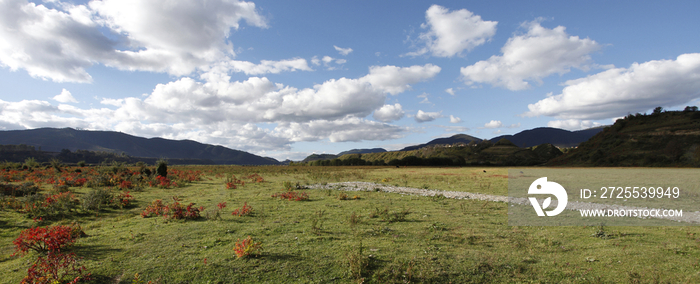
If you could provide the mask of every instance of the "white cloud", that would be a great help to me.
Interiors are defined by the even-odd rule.
[[[102,104],[106,105],[110,105],[114,106],[119,107],[123,104],[125,100],[123,99],[118,99],[104,98],[99,102]]]
[[[74,103],[78,103],[78,102],[72,95],[69,91],[64,88],[60,94],[53,97],[52,99],[62,103],[66,103],[70,102]]]
[[[320,65],[322,60],[324,66],[326,67],[326,70],[335,70],[339,68],[338,66],[332,66],[333,62],[334,63],[338,65],[342,65],[348,61],[345,59],[339,59],[328,56],[324,56],[320,59],[319,60],[317,56],[314,56],[311,60],[313,65]]]
[[[455,94],[454,90],[452,89],[454,88],[449,88],[445,89],[445,91],[446,92],[451,95],[454,96]]]
[[[248,61],[239,61],[235,60],[225,61],[219,64],[238,72],[243,72],[247,75],[259,75],[271,73],[275,74],[286,71],[313,71],[308,65],[307,60],[300,58],[295,58],[293,59],[289,59],[277,61],[265,60],[261,60],[260,64],[256,64]]]
[[[432,121],[443,116],[441,114],[440,112],[423,112],[422,110],[418,110],[417,114],[415,116],[415,120],[420,123]]]
[[[517,124],[512,124],[508,126],[505,127],[507,128],[519,128],[521,127],[521,123],[515,123]]]
[[[417,96],[417,98],[421,98],[424,99],[420,102],[418,103],[425,104],[433,104],[429,101],[428,96],[429,98],[429,94],[424,92],[420,95]]]
[[[455,117],[452,115],[450,115],[450,123],[460,123],[462,121],[459,117]]]
[[[562,119],[604,119],[623,116],[629,113],[644,112],[658,106],[668,107],[682,105],[700,97],[700,53],[679,55],[675,60],[655,60],[642,63],[634,63],[628,68],[617,68],[608,70],[583,78],[567,81],[561,94],[548,97],[528,106],[529,110],[524,116],[550,116]]]
[[[499,128],[503,126],[502,122],[497,120],[491,120],[490,122],[486,123],[485,122],[484,128]]]
[[[588,38],[582,39],[577,36],[569,36],[562,25],[552,29],[543,28],[538,21],[523,23],[523,27],[528,27],[528,33],[511,37],[501,50],[504,55],[498,56],[494,55],[486,61],[479,61],[473,65],[461,68],[461,73],[467,85],[471,85],[475,83],[486,83],[496,86],[504,87],[510,90],[522,90],[530,87],[530,80],[541,84],[541,79],[555,73],[561,74],[568,73],[571,68],[587,69],[591,60],[589,54],[600,49],[600,44]]]
[[[396,126],[355,117],[347,117],[342,119],[333,121],[323,120],[316,120],[305,123],[289,123],[282,126],[285,136],[289,137],[291,141],[315,141],[323,139],[327,137],[331,142],[341,142],[371,140],[386,140],[399,138],[403,136],[404,129]]]
[[[319,60],[317,56],[313,56],[311,60],[312,64],[316,65],[316,66],[320,65],[320,58]]]
[[[342,55],[347,55],[353,51],[353,49],[351,48],[342,48],[334,45],[335,50],[339,52]]]
[[[373,118],[376,120],[383,122],[389,122],[398,120],[404,117],[405,114],[400,104],[398,103],[392,105],[385,105],[378,109],[374,111]]]
[[[410,85],[434,76],[434,72],[422,72],[418,69],[435,69],[429,66],[396,67],[396,72],[371,73],[371,70],[395,70],[386,66],[374,66],[366,76],[354,79],[342,78],[329,80],[311,87],[300,89],[273,82],[264,77],[250,77],[243,81],[231,81],[227,68],[213,68],[201,74],[200,81],[187,77],[163,84],[159,84],[145,98],[131,97],[120,99],[101,98],[100,104],[117,108],[83,109],[63,104],[55,106],[45,101],[0,102],[0,129],[16,129],[46,127],[78,127],[88,129],[115,130],[140,136],[176,139],[190,139],[206,143],[217,144],[248,151],[275,151],[289,149],[291,144],[298,141],[314,141],[327,139],[332,142],[393,139],[403,136],[407,129],[364,118],[373,113],[376,120],[400,119],[403,114],[400,104],[384,105],[388,92],[399,92],[395,85],[399,81],[403,89],[409,89]],[[401,76],[406,73],[417,72],[425,76],[395,79],[391,76]],[[273,125],[265,128],[259,125]]]
[[[158,2],[139,0],[104,0],[90,2],[89,7],[98,14],[102,23],[118,33],[125,36],[131,49],[117,52],[118,57],[104,63],[121,69],[166,72],[175,75],[185,75],[191,73],[197,67],[231,56],[235,56],[232,44],[226,40],[230,35],[230,29],[239,29],[239,22],[243,20],[249,25],[263,28],[267,27],[266,20],[258,14],[254,3],[248,2],[217,0],[204,2],[198,1],[180,1]]]
[[[231,29],[238,29],[240,21],[244,20],[250,25],[266,28],[265,19],[257,13],[253,3],[227,0],[197,1],[180,1],[158,2],[139,0],[92,0],[88,6],[57,2],[56,10],[22,0],[9,0],[0,2],[0,56],[0,65],[8,67],[12,70],[24,69],[33,77],[52,80],[56,82],[91,82],[92,78],[85,69],[97,63],[125,70],[135,70],[165,72],[175,75],[185,75],[208,64],[235,56],[229,37]]]
[[[384,66],[371,66],[369,74],[361,79],[390,94],[394,95],[411,89],[410,85],[419,82],[424,81],[433,77],[441,71],[441,67],[430,64],[426,64],[422,66],[416,65],[410,67]]]
[[[597,122],[593,122],[589,120],[568,119],[566,120],[561,120],[549,121],[547,125],[550,127],[564,129],[573,131],[578,130],[587,129],[593,127],[601,126],[602,124]]]
[[[475,47],[483,44],[488,41],[495,35],[497,22],[495,21],[483,21],[479,15],[475,15],[471,12],[465,9],[458,10],[450,12],[447,8],[437,5],[432,5],[426,12],[426,22],[420,26],[428,31],[419,35],[419,40],[425,43],[425,46],[417,51],[406,53],[410,56],[415,56],[425,54],[429,52],[434,56],[441,57],[450,57],[461,54],[464,50],[470,51]]]

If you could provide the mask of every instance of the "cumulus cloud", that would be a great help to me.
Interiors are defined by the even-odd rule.
[[[206,143],[218,144],[248,151],[264,151],[289,149],[291,143],[327,139],[332,142],[393,139],[402,136],[406,129],[382,122],[400,119],[403,114],[400,104],[383,105],[389,92],[399,92],[395,84],[400,83],[401,88],[409,89],[411,84],[418,83],[436,74],[431,72],[422,72],[418,69],[435,69],[429,66],[398,67],[389,77],[385,72],[370,73],[362,77],[353,79],[345,78],[331,79],[311,87],[300,89],[273,82],[264,77],[251,77],[242,81],[232,81],[226,68],[213,68],[202,74],[199,79],[184,77],[168,83],[158,85],[145,98],[131,97],[120,99],[103,98],[99,101],[105,108],[82,109],[64,104],[55,106],[45,101],[0,102],[0,128],[15,129],[46,127],[77,127],[89,129],[114,130],[141,136],[177,139],[190,139]],[[408,71],[423,74],[427,77],[395,78],[390,76],[401,76]],[[376,121],[371,121],[364,118],[373,113]],[[369,70],[386,70],[381,66]],[[267,124],[275,127],[261,127],[260,124]]]
[[[342,48],[334,45],[335,50],[339,52],[342,55],[347,55],[353,51],[353,49],[351,48]]]
[[[460,123],[462,120],[458,117],[456,117],[452,115],[450,115],[450,123]]]
[[[568,73],[572,68],[587,69],[591,61],[590,54],[600,49],[600,44],[588,38],[582,39],[577,36],[568,36],[565,27],[559,26],[553,29],[548,29],[541,26],[539,20],[522,24],[528,29],[526,34],[518,35],[510,38],[501,50],[503,54],[499,56],[495,55],[485,61],[479,61],[473,65],[461,68],[461,74],[467,85],[471,85],[475,83],[487,83],[492,85],[506,88],[510,90],[522,90],[530,87],[530,80],[541,84],[541,79],[555,73],[561,74]]]
[[[74,103],[78,103],[78,102],[72,95],[69,91],[64,88],[60,94],[53,97],[52,99],[62,103],[66,103],[70,102]]]
[[[417,114],[415,116],[415,120],[420,123],[432,121],[438,118],[442,117],[441,112],[423,112],[422,110],[418,110]]]
[[[342,119],[333,121],[323,120],[316,120],[305,123],[295,123],[283,124],[282,128],[285,135],[292,141],[316,141],[327,137],[332,142],[341,142],[369,140],[383,140],[394,139],[402,137],[405,130],[397,126],[363,119],[355,117],[347,117]]]
[[[199,1],[182,1],[160,2],[137,0],[104,0],[90,2],[89,6],[99,17],[99,22],[125,37],[130,49],[117,51],[118,57],[104,63],[123,69],[133,70],[164,71],[176,75],[186,75],[200,66],[235,54],[232,44],[226,40],[230,35],[230,29],[239,29],[239,22],[244,20],[249,25],[263,28],[267,27],[266,19],[258,14],[254,3],[248,2],[219,0],[203,2]]]
[[[547,125],[550,127],[564,129],[572,131],[586,129],[594,127],[601,126],[601,123],[595,122],[588,120],[568,119],[566,120],[561,120],[549,121]]]
[[[490,122],[486,123],[485,122],[484,128],[499,128],[503,126],[502,122],[497,120],[491,120]]]
[[[445,91],[446,92],[451,95],[454,96],[455,94],[454,90],[452,89],[454,88],[449,88],[445,89]]]
[[[55,1],[55,9],[21,0],[9,0],[0,2],[0,55],[0,64],[13,70],[24,69],[33,77],[60,82],[91,82],[92,78],[85,70],[97,62],[124,70],[135,70],[165,72],[179,76],[189,74],[196,69],[217,61],[235,56],[231,42],[227,40],[231,29],[238,29],[240,21],[244,20],[250,25],[263,28],[267,26],[264,18],[258,14],[253,3],[236,1],[218,0],[204,2],[196,1],[171,1],[166,3],[138,0],[94,0],[87,5],[74,5]]]
[[[448,9],[439,5],[432,5],[426,12],[426,23],[422,24],[421,27],[429,30],[419,35],[419,40],[426,45],[415,52],[410,52],[405,55],[416,56],[425,54],[429,52],[434,56],[439,57],[450,57],[461,54],[464,50],[470,51],[475,47],[483,44],[488,41],[495,35],[497,22],[495,21],[485,21],[479,16],[465,9],[458,10],[450,12]]]
[[[370,67],[370,74],[360,79],[369,83],[385,92],[394,95],[411,89],[410,85],[419,82],[424,81],[433,77],[441,71],[441,67],[431,64],[426,64],[422,66],[416,65],[410,67],[384,66],[374,66]]]
[[[583,78],[567,81],[561,94],[548,97],[528,106],[529,111],[523,115],[527,116],[550,116],[562,119],[582,119],[595,120],[623,116],[628,113],[643,112],[658,106],[668,107],[685,104],[700,97],[700,53],[679,55],[675,60],[654,60],[642,63],[634,63],[628,68],[614,68]]]
[[[277,61],[265,60],[261,60],[260,64],[256,64],[251,62],[232,60],[219,63],[219,67],[226,67],[235,72],[242,72],[248,75],[259,75],[271,73],[275,74],[286,71],[313,71],[308,65],[307,60],[300,58],[296,58],[292,59],[289,59]]]
[[[383,122],[389,122],[398,120],[404,117],[405,114],[400,104],[398,103],[392,105],[385,105],[378,109],[374,111],[373,118],[376,120]]]

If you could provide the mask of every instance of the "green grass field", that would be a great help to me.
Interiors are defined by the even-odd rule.
[[[77,214],[43,223],[53,225],[79,222],[87,236],[79,238],[68,250],[83,258],[82,263],[93,276],[91,283],[133,283],[135,274],[139,274],[143,282],[170,283],[471,283],[495,282],[516,283],[700,283],[700,226],[657,227],[508,227],[506,203],[416,196],[379,192],[345,192],[334,190],[294,189],[309,193],[309,201],[288,201],[270,197],[285,190],[285,182],[302,185],[346,181],[368,181],[399,186],[508,195],[508,168],[415,168],[367,167],[272,167],[192,166],[174,168],[203,170],[204,179],[179,188],[164,189],[148,187],[131,193],[135,198],[135,206],[124,209],[108,209],[98,214]],[[14,251],[13,241],[21,231],[34,225],[32,219],[6,208],[0,214],[0,283],[20,283],[37,252],[22,257],[10,256]],[[205,207],[204,215],[213,212],[219,202],[227,202],[220,219],[167,220],[160,217],[142,218],[140,213],[154,199],[170,200],[176,195],[186,204],[192,202]],[[249,236],[263,244],[260,255],[238,259],[233,250],[235,241]],[[256,173],[265,178],[263,183],[248,183],[235,189],[225,189],[225,179],[233,174],[238,178]],[[232,211],[245,203],[253,207],[252,216],[231,216]],[[71,188],[79,196],[88,192],[89,187]],[[351,199],[339,200],[340,193],[347,193]],[[684,170],[698,175],[700,170]]]

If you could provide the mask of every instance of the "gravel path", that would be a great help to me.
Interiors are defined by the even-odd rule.
[[[505,202],[524,205],[530,205],[530,201],[525,198],[511,198],[507,196],[492,195],[477,193],[424,189],[405,187],[400,187],[382,184],[367,182],[340,182],[336,183],[329,183],[325,185],[317,184],[306,186],[310,189],[333,189],[349,191],[379,191],[402,194],[429,196],[443,195],[444,197],[458,199],[472,199],[499,202]],[[618,210],[630,210],[651,209],[644,207],[638,207],[581,202],[568,202],[566,209],[572,210],[600,209],[605,210],[609,209]],[[683,216],[662,217],[665,219],[696,224],[700,224],[700,211],[691,212],[687,211],[683,211]],[[557,203],[553,200],[551,207],[556,207]]]

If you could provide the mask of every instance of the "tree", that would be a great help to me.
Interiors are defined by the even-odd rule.
[[[167,160],[161,159],[156,162],[157,166],[156,173],[157,171],[157,175],[164,177],[167,177],[167,166],[168,164]]]
[[[698,107],[696,106],[686,106],[684,110],[684,112],[694,112],[698,111]]]
[[[662,113],[663,109],[661,106],[659,106],[655,108],[654,109],[652,114],[654,115],[657,115],[661,113]]]

